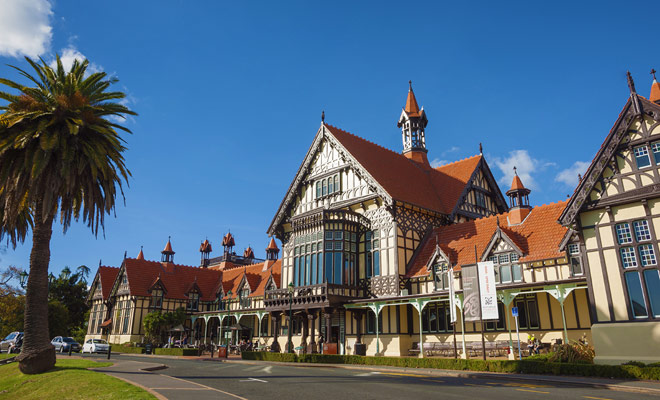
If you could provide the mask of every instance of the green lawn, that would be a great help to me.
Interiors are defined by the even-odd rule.
[[[103,367],[112,365],[112,363],[100,363],[88,360],[72,359],[70,360],[58,360],[54,369],[45,373],[36,375],[24,375],[19,371],[17,362],[0,367],[0,399],[151,399],[156,398],[142,389],[105,374],[88,370],[87,368]]]

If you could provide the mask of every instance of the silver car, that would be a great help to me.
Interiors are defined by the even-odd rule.
[[[88,352],[89,353],[107,353],[109,349],[109,345],[106,340],[100,339],[88,339],[83,345],[81,352],[84,353]]]
[[[0,352],[6,351],[9,352],[14,352],[18,350],[17,347],[19,348],[22,341],[23,336],[23,332],[16,331],[11,333],[0,342]]]
[[[81,348],[80,344],[76,342],[73,338],[67,337],[57,336],[50,342],[55,348],[56,351],[64,353],[69,351],[70,348],[72,352],[80,352]]]

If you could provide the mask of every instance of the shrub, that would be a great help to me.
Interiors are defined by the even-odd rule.
[[[579,342],[575,342],[568,344],[562,344],[555,347],[554,354],[548,358],[548,362],[580,363],[586,363],[593,364],[593,361],[595,354],[594,348],[586,344]]]
[[[178,348],[156,348],[152,351],[157,355],[161,355],[182,356],[198,356],[198,349]]]
[[[521,361],[507,360],[475,360],[432,358],[380,357],[370,357],[351,355],[336,355],[308,354],[300,355],[285,353],[255,352],[242,352],[243,359],[283,362],[374,365],[400,367],[457,370],[554,375],[566,375],[611,378],[660,380],[660,367],[653,367],[641,365],[598,365],[581,363],[549,362],[547,357],[529,358]]]
[[[113,352],[124,353],[136,354],[140,354],[144,353],[145,349],[142,347],[132,347],[123,345],[115,344],[111,344],[111,349]]]

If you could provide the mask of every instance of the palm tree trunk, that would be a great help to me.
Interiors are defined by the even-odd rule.
[[[52,213],[44,219],[42,202],[40,200],[35,206],[34,213],[33,244],[30,256],[30,269],[25,300],[24,325],[24,339],[21,354],[16,358],[19,362],[19,369],[26,374],[34,374],[44,372],[53,368],[56,360],[54,347],[50,344],[48,324],[48,271],[50,256],[50,242],[52,234],[52,226],[53,218]]]

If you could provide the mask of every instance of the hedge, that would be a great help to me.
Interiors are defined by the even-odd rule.
[[[198,350],[191,348],[154,348],[153,350],[155,355],[161,355],[182,356],[198,356]]]
[[[552,363],[542,361],[526,360],[468,360],[460,359],[389,357],[368,357],[352,355],[333,355],[311,354],[298,355],[289,353],[252,352],[242,352],[242,358],[246,360],[257,360],[283,362],[312,363],[343,364],[375,365],[414,368],[421,368],[455,370],[534,374],[583,376],[592,377],[634,379],[660,380],[660,367],[642,367],[634,365],[608,365],[586,364]]]
[[[143,347],[132,347],[116,344],[111,344],[111,351],[121,353],[143,354],[145,352],[145,348]]]

